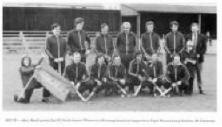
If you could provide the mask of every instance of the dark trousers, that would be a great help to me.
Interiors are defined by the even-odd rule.
[[[188,85],[187,84],[182,82],[182,84],[178,86],[174,87],[173,87],[171,82],[169,82],[165,81],[163,85],[165,89],[169,89],[170,87],[173,88],[170,93],[171,94],[181,94],[181,96],[183,92],[187,91],[188,87]]]
[[[134,86],[139,86],[140,82],[138,78],[131,76],[130,77],[129,81],[130,79],[130,83],[128,85],[129,91],[130,93],[134,93]]]
[[[193,87],[194,77],[190,77],[189,82],[189,84],[186,91],[187,94],[192,94],[193,92]]]
[[[34,79],[30,82],[31,83],[26,85],[28,85],[25,90],[24,93],[25,94],[24,99],[28,102],[29,102],[35,88],[36,89],[40,88],[43,86],[41,84]]]
[[[85,82],[81,82],[81,84],[78,89],[78,90],[80,93],[84,93],[85,91],[89,90],[89,92],[93,92],[92,91],[97,85],[93,82],[87,81]]]
[[[162,87],[164,83],[163,83],[162,79],[158,78],[156,83],[155,84],[151,83],[153,82],[147,81],[142,85],[147,86],[149,87],[147,88],[149,88],[151,93],[156,93],[159,91],[155,90],[154,91],[155,86],[159,87],[160,89],[161,85]]]
[[[185,92],[187,91],[188,85],[184,83],[180,84],[182,85],[177,86],[179,91],[176,90],[176,88],[173,89],[173,93],[175,94],[179,94],[177,92],[179,92],[180,96],[181,95]]]
[[[129,92],[134,93],[134,86],[139,86],[141,83],[141,81],[136,77],[130,75],[128,79],[129,81],[129,83],[127,84],[129,88]],[[143,85],[145,82],[145,81],[141,84]]]
[[[50,59],[49,62],[50,60],[50,65],[54,70],[58,71],[58,63],[57,63]],[[43,97],[49,97],[51,95],[49,91],[48,90],[44,88],[43,91]],[[63,62],[65,61],[61,62],[61,70],[62,74],[63,74],[65,67],[65,62]]]
[[[86,56],[82,54],[81,55],[81,62],[86,63]]]
[[[198,62],[196,71],[197,75],[197,82],[199,90],[202,90],[202,80],[201,75],[202,67],[202,63],[199,63]]]
[[[130,63],[133,59],[133,54],[131,53],[129,54],[125,55],[127,54],[123,54],[119,55],[121,56],[121,61],[122,63],[125,67],[127,71],[128,74],[129,65]]]
[[[107,82],[102,82],[102,83],[101,87],[100,85],[96,92],[97,93],[102,92],[100,91],[105,90],[105,94],[108,95],[109,93],[107,92],[112,92],[112,93],[116,92],[117,93],[118,92],[118,88],[116,84],[117,82],[112,81],[108,80]]]
[[[58,66],[59,64],[51,60],[50,61],[50,65],[54,70],[58,71],[59,66],[58,68]],[[63,62],[65,61],[61,62],[61,71],[63,74],[65,66],[65,62]]]
[[[79,50],[79,52],[81,55],[81,62],[86,63],[86,54],[85,56],[86,50],[85,49],[83,50]]]
[[[172,58],[171,54],[166,54],[166,62],[167,64],[171,62],[172,62],[173,58]]]
[[[133,59],[133,53],[128,54],[126,55],[127,54],[123,54],[119,55],[121,56],[121,61],[122,63],[125,67],[127,71],[126,72],[127,77],[130,77],[129,73],[128,75],[129,65],[130,63]],[[129,89],[130,91],[134,91],[134,90],[133,86],[128,84],[129,85]]]

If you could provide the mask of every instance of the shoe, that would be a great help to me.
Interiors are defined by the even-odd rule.
[[[184,91],[180,91],[179,94],[179,96],[184,96]]]
[[[44,97],[41,101],[45,103],[48,103],[49,102],[49,98],[48,97]]]
[[[20,100],[19,98],[17,102],[25,104],[29,103],[29,101],[23,98],[20,98]]]
[[[171,97],[171,94],[167,94],[166,97],[169,98]]]
[[[109,91],[105,91],[105,96],[110,96],[111,94],[111,92]]]
[[[18,102],[18,95],[16,93],[14,96],[14,101],[17,102]]]
[[[199,93],[204,95],[206,94],[202,91],[204,90],[200,90]]]
[[[192,94],[192,92],[187,92],[185,95],[191,96]]]
[[[23,98],[19,98],[18,95],[14,95],[14,101],[16,102],[26,104],[30,102],[28,100]]]

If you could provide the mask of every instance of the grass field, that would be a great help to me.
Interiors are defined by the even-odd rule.
[[[39,89],[35,91],[31,99],[31,104],[18,104],[13,101],[13,94],[18,93],[21,89],[21,82],[20,77],[18,71],[20,64],[21,55],[17,54],[4,54],[3,57],[3,110],[22,110],[45,111],[53,110],[56,111],[116,111],[173,111],[171,112],[180,111],[185,111],[189,112],[196,111],[208,111],[213,112],[217,110],[216,104],[217,106],[216,88],[217,84],[216,73],[217,70],[216,65],[216,55],[206,55],[205,62],[203,68],[203,87],[207,95],[201,95],[197,93],[197,89],[195,84],[194,92],[193,96],[176,97],[168,98],[162,98],[156,97],[156,98],[148,96],[139,96],[135,98],[122,98],[118,96],[108,97],[104,97],[100,96],[98,97],[94,97],[91,101],[87,102],[82,102],[78,99],[71,101],[63,103],[54,103],[46,104],[41,102],[42,91]],[[38,60],[39,56],[31,55],[34,61]]]

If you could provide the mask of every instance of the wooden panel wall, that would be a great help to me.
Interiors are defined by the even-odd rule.
[[[63,30],[69,30],[73,28],[73,24],[74,18],[78,17],[82,17],[85,18],[85,30],[90,31],[98,31],[100,28],[100,24],[104,22],[105,22],[110,25],[110,30],[113,31],[119,31],[120,27],[121,18],[120,11],[116,10],[87,10],[83,9],[59,8],[50,8],[30,7],[3,7],[3,30],[50,30],[50,27],[53,22],[57,22],[61,24]]]

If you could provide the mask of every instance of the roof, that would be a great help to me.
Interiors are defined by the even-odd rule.
[[[214,14],[217,12],[216,5],[212,4],[167,4],[150,4],[146,3],[132,4],[124,4],[118,5],[120,4],[114,4],[90,3],[83,4],[81,3],[65,3],[61,4],[55,3],[5,3],[4,2],[3,7],[40,7],[59,8],[65,8],[84,9],[89,9],[108,10],[121,10],[121,14],[124,15],[137,15],[139,11],[140,12],[164,12],[171,13],[169,12],[176,13],[207,13]]]
[[[44,7],[49,8],[67,8],[82,9],[93,9],[104,10],[104,6],[101,4],[83,4],[73,3],[67,4],[47,3],[5,3],[4,2],[3,7],[41,7],[46,8]]]
[[[215,14],[217,12],[216,5],[212,4],[205,5],[197,4],[193,5],[189,4],[188,5],[184,4],[185,5],[179,4],[123,4],[122,3],[121,8],[122,15],[134,15],[138,13],[139,12],[165,12],[170,13],[168,12],[175,13],[204,13]]]

